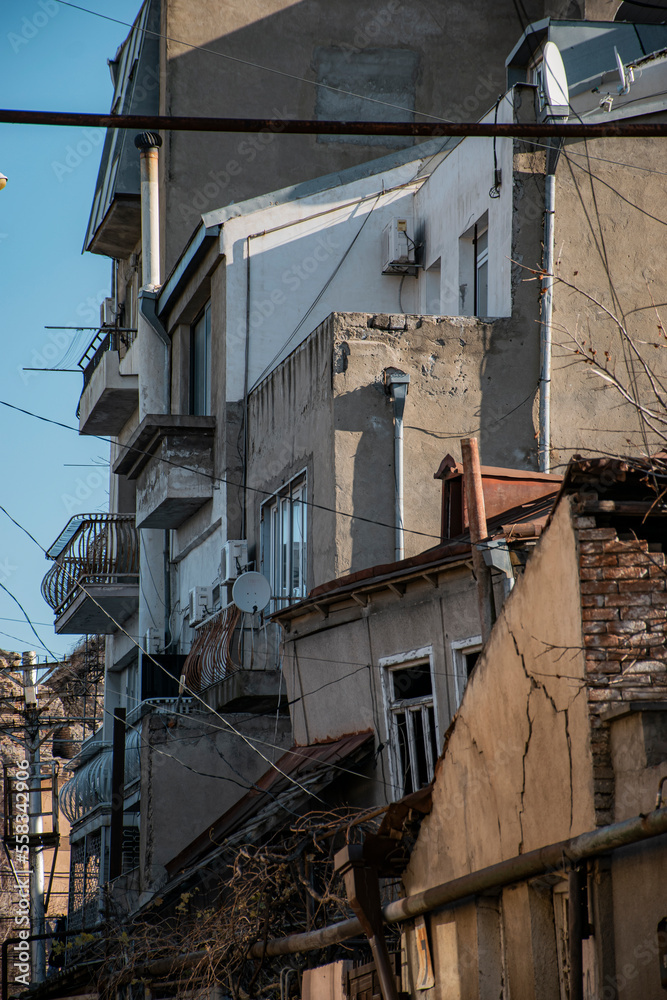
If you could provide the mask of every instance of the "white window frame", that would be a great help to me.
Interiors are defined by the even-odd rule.
[[[270,582],[272,599],[271,611],[280,609],[307,596],[308,530],[308,491],[307,476],[305,468],[286,483],[261,505],[260,524],[260,555],[262,571]],[[295,503],[300,504],[300,530],[301,538],[298,567],[294,563],[294,553]],[[298,575],[298,581],[294,587],[295,568]],[[283,538],[285,526],[288,531],[288,539]],[[287,559],[283,558],[286,551]]]
[[[465,656],[466,652],[481,651],[483,644],[482,636],[478,635],[463,639],[452,641],[450,645],[454,669],[455,692],[456,698],[455,712],[461,703],[468,680],[468,676]]]
[[[405,794],[403,778],[401,774],[398,726],[396,717],[399,712],[404,712],[408,721],[410,717],[409,713],[421,709],[423,731],[426,735],[430,729],[427,710],[432,706],[434,719],[436,755],[431,760],[431,749],[425,739],[425,755],[427,767],[427,783],[432,780],[440,745],[439,723],[435,680],[433,647],[429,645],[424,647],[380,658],[378,662],[380,668],[389,756],[390,774],[392,786],[399,797]],[[431,695],[410,699],[395,699],[393,692],[391,674],[394,670],[405,669],[414,664],[427,661],[429,665],[431,680]],[[411,768],[414,775],[418,773],[414,744],[414,731],[407,721]]]

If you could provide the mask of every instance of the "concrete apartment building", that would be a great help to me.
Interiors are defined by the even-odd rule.
[[[661,443],[635,405],[653,407],[653,379],[665,367],[658,349],[626,375],[627,349],[660,342],[653,304],[664,301],[660,268],[644,252],[664,239],[655,205],[660,189],[658,146],[643,140],[568,142],[557,157],[539,144],[503,139],[436,140],[396,150],[298,139],[291,155],[277,155],[293,138],[277,135],[256,174],[249,167],[201,208],[196,231],[180,212],[190,190],[204,191],[209,162],[230,163],[209,137],[191,160],[192,135],[170,135],[160,150],[161,280],[150,282],[141,272],[137,149],[125,136],[113,180],[114,140],[108,139],[86,246],[117,260],[109,320],[89,350],[79,411],[81,432],[113,435],[111,513],[73,518],[49,552],[55,563],[45,582],[59,632],[107,633],[106,724],[84,748],[69,786],[72,838],[91,859],[84,901],[91,915],[119,907],[138,913],[160,893],[188,891],[181,872],[205,858],[213,827],[224,837],[241,836],[255,817],[254,788],[283,796],[276,774],[299,769],[327,801],[383,806],[411,788],[402,781],[389,677],[402,665],[429,664],[431,691],[437,701],[436,744],[424,770],[413,764],[413,789],[436,774],[436,760],[481,646],[473,578],[464,558],[451,568],[446,553],[427,554],[464,531],[443,530],[440,484],[432,478],[462,436],[479,436],[483,465],[552,489],[572,453],[586,450],[632,455]],[[545,20],[508,37],[507,91],[486,118],[533,122],[539,114],[539,54],[547,40],[562,48],[573,108],[584,120],[665,114],[659,99],[667,39],[665,26]],[[109,851],[111,718],[118,707],[128,710],[124,817],[128,858],[113,893],[101,897]],[[563,281],[554,283],[549,423],[539,418],[545,390],[541,300],[545,176],[555,170],[555,258]],[[223,113],[177,95],[203,53],[180,54],[160,40],[160,109],[176,114]],[[240,571],[253,568],[267,576],[273,597],[265,615],[236,613],[230,590]],[[377,673],[369,687],[340,678],[335,701],[312,694],[345,658]],[[151,51],[135,30],[117,64],[119,100]],[[275,26],[287,32],[293,14],[320,16],[320,6],[298,4],[235,32],[249,40]],[[497,538],[523,563],[539,534],[537,510],[522,540],[507,546],[504,527],[523,521],[498,509]],[[385,768],[377,790],[342,788],[335,768],[366,769]],[[619,94],[614,47],[635,67],[640,97]],[[350,634],[374,613],[378,600],[392,626],[375,619],[383,650]],[[397,521],[398,424],[403,426],[403,516]],[[175,4],[158,13],[171,38],[183,37]],[[289,117],[343,114],[323,101],[321,110],[299,106]],[[320,52],[317,73],[336,81],[334,56]],[[359,80],[368,69],[368,52],[351,38],[337,47],[357,46]],[[405,611],[440,586],[428,615]],[[304,66],[311,63],[314,28],[304,33]],[[449,605],[450,620],[434,638],[432,622]],[[325,638],[301,637],[299,616]],[[613,17],[617,4],[596,4],[596,17]],[[222,36],[200,25],[197,45]],[[299,678],[295,666],[300,644],[308,667]],[[157,24],[157,9],[147,5],[144,26]],[[629,380],[637,397],[622,399]],[[427,37],[414,21],[415,41]]]

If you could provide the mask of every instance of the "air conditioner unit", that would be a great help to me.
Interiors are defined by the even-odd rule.
[[[232,583],[244,571],[248,564],[248,544],[246,540],[229,540],[223,545],[221,556],[220,579],[223,584]]]
[[[159,629],[155,627],[149,627],[146,632],[145,637],[145,651],[149,654],[154,655],[160,652],[161,638],[161,633]]]
[[[189,595],[189,622],[190,626],[200,622],[212,611],[212,587],[195,587],[190,590]]]
[[[394,217],[383,230],[382,237],[382,274],[415,274],[415,244],[408,234],[412,227],[412,221],[410,217]]]
[[[106,297],[102,302],[100,306],[100,322],[101,326],[112,326],[115,324],[116,314],[114,306],[114,299],[110,297]]]

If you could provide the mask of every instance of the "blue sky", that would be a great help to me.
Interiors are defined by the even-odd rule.
[[[94,334],[44,330],[48,325],[93,325],[99,321],[99,301],[110,289],[110,260],[81,251],[99,163],[104,130],[0,124],[0,171],[10,179],[0,195],[0,329],[3,357],[0,369],[0,400],[74,426],[81,385],[80,374],[23,372],[23,367],[75,366]],[[107,64],[129,29],[49,0],[4,0],[0,48],[3,108],[108,112],[113,92]],[[40,422],[0,405],[0,504],[47,548],[73,513],[105,509],[108,501],[108,444]],[[0,512],[0,583],[16,597],[36,624],[43,644],[59,656],[72,647],[77,637],[54,635],[51,611],[40,595],[40,581],[50,565],[36,545]],[[14,601],[0,587],[0,649],[17,651],[32,649],[46,656]],[[142,0],[115,0],[112,6],[99,0],[81,0],[81,5],[131,23]]]

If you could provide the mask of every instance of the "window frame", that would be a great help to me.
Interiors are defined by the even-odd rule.
[[[305,468],[290,479],[260,505],[260,562],[262,573],[268,578],[271,588],[271,611],[276,611],[307,597],[308,563],[308,529],[309,525],[308,510],[308,481],[307,472]],[[294,553],[295,504],[300,505],[300,543],[297,587],[294,586]],[[289,536],[285,543],[283,533],[286,524]],[[286,563],[281,557],[286,551],[288,556]]]
[[[483,647],[483,640],[481,634],[450,642],[450,647],[452,655],[456,702],[453,714],[460,707],[469,678],[465,657],[468,652],[481,652]]]
[[[399,798],[405,794],[405,778],[401,773],[400,740],[397,716],[403,712],[408,720],[408,712],[412,712],[417,708],[421,708],[422,728],[430,706],[433,713],[435,751],[432,751],[425,728],[423,728],[424,750],[427,771],[426,779],[412,790],[415,791],[429,783],[433,778],[440,747],[440,730],[435,679],[433,645],[426,646],[380,658],[378,664],[380,668],[385,715],[385,721],[389,754],[390,780]],[[400,670],[428,662],[431,682],[431,694],[414,698],[395,698],[391,675]],[[411,771],[420,777],[416,749],[413,753],[415,735],[410,723],[407,727]]]
[[[211,303],[210,298],[190,327],[189,404],[188,410],[191,415],[210,415],[212,411],[212,385],[211,370],[212,366],[211,351],[212,340],[211,331]],[[202,321],[204,321],[204,351],[203,355],[204,363],[204,400],[202,409],[198,394],[198,375],[197,364],[198,354],[196,348],[197,329]]]

